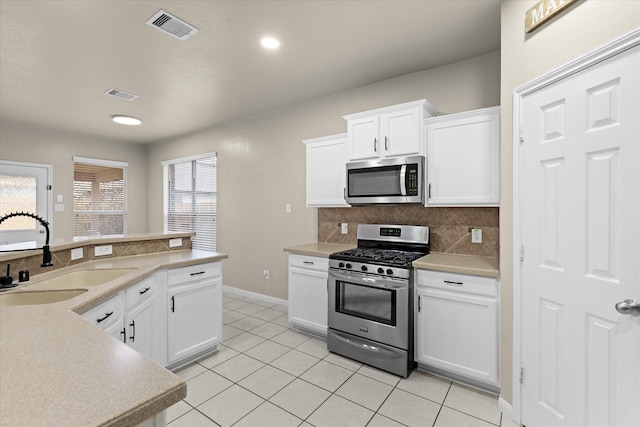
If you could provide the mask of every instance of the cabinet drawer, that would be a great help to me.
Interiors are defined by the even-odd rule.
[[[289,267],[296,267],[315,270],[328,272],[328,258],[290,254],[289,257]]]
[[[417,286],[435,288],[455,292],[459,292],[484,296],[494,297],[498,297],[498,280],[494,278],[445,272],[417,269]]]
[[[123,297],[122,293],[120,293],[108,300],[82,314],[82,317],[104,330],[118,321],[122,321],[123,315]]]
[[[148,278],[126,289],[125,294],[125,308],[128,312],[128,310],[141,302],[146,300],[152,297],[153,293],[153,279]]]
[[[168,270],[168,286],[179,284],[184,284],[212,278],[220,277],[222,273],[222,267],[221,263],[209,263],[207,264],[200,264],[184,267],[172,269]]]

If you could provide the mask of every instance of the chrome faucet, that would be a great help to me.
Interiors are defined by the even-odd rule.
[[[43,249],[43,261],[40,267],[46,267],[53,266],[52,262],[52,258],[49,245],[50,233],[49,224],[47,221],[35,214],[26,212],[14,212],[6,215],[0,218],[0,224],[7,219],[14,217],[24,216],[33,218],[40,222],[45,228],[46,232],[46,239],[45,244],[42,249]]]

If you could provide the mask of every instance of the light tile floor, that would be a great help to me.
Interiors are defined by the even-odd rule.
[[[167,421],[170,427],[248,427],[252,426],[379,427],[407,426],[434,427],[511,427],[516,426],[499,412],[496,397],[417,371],[404,379],[329,352],[323,339],[290,328],[287,318],[287,307],[225,291],[223,298],[223,342],[216,353],[179,370],[175,373],[187,381],[187,397],[167,410]]]

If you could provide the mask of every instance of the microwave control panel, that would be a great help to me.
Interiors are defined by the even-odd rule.
[[[419,188],[418,175],[418,164],[407,164],[406,179],[406,186],[407,196],[417,196]]]

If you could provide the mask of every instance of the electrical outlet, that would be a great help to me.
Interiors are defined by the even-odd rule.
[[[81,259],[83,258],[83,248],[81,247],[79,248],[77,248],[71,249],[71,261]]]
[[[169,246],[170,248],[181,247],[182,245],[182,239],[180,238],[176,238],[172,239],[169,239]]]
[[[290,214],[292,210],[291,205],[290,203],[286,203],[285,206],[285,213]]]
[[[111,255],[112,253],[112,245],[104,245],[102,246],[96,246],[94,249],[94,254],[96,257],[101,256]]]
[[[54,208],[56,212],[64,212],[64,204],[58,203],[56,204],[55,204]]]
[[[341,233],[344,234],[348,234],[348,223],[341,223]]]
[[[270,278],[270,270],[268,269],[264,269],[263,271],[263,275],[265,280],[269,280]]]
[[[472,243],[482,243],[482,229],[476,228],[472,229],[471,230],[471,239]]]

